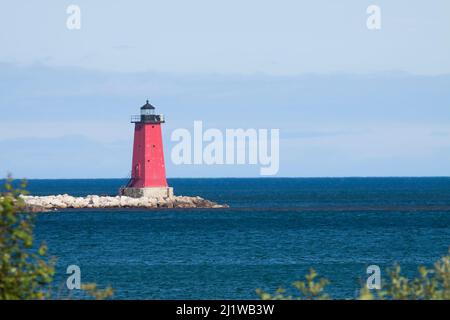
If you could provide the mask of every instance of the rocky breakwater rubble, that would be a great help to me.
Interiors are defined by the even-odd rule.
[[[37,196],[22,196],[26,206],[26,211],[37,212],[45,212],[63,209],[77,209],[96,208],[100,209],[107,208],[142,208],[146,209],[167,208],[228,208],[228,205],[222,205],[199,197],[179,196],[174,196],[163,198],[150,198],[144,197],[140,198],[136,198],[124,196],[107,196],[89,195],[85,197],[76,197],[65,194],[63,195]]]

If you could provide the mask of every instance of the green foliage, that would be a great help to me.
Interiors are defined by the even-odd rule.
[[[368,290],[364,285],[360,292],[358,299],[363,300],[383,299],[392,300],[450,300],[450,250],[449,254],[443,257],[434,264],[433,268],[429,269],[422,266],[418,268],[419,276],[411,280],[402,275],[400,266],[396,265],[388,271],[388,275],[387,280],[383,282],[381,290]],[[262,300],[289,300],[296,299],[300,300],[311,299],[327,299],[331,298],[325,292],[325,287],[329,282],[325,279],[320,279],[317,283],[315,280],[317,274],[312,268],[310,272],[306,277],[306,282],[296,282],[292,285],[298,290],[298,295],[294,296],[290,295],[285,295],[286,290],[282,288],[278,289],[273,295],[262,291],[260,288],[255,291]]]
[[[24,180],[19,189],[12,188],[12,179],[8,178],[0,195],[0,299],[41,299],[48,298],[50,293],[50,287],[54,273],[54,261],[47,258],[47,248],[43,243],[37,248],[33,250],[33,237],[34,215],[30,213],[22,213],[24,205],[20,195],[26,193],[24,189],[26,185]]]
[[[329,296],[324,292],[326,287],[329,283],[328,279],[322,278],[316,281],[317,273],[314,269],[310,269],[310,273],[305,276],[305,281],[297,281],[292,284],[297,290],[298,295],[294,297],[293,295],[285,296],[286,289],[280,288],[276,291],[274,295],[264,292],[260,288],[255,291],[262,300],[324,300],[329,299]]]
[[[433,268],[429,269],[423,266],[419,267],[419,276],[411,280],[401,274],[401,268],[398,264],[388,271],[388,276],[387,280],[383,285],[381,290],[372,292],[365,290],[361,291],[360,299],[383,299],[406,300],[450,300],[450,251],[449,254],[443,257],[434,264]]]
[[[12,180],[9,176],[4,185],[4,189],[0,194],[0,300],[34,299],[47,299],[52,298],[52,292],[51,287],[55,271],[55,260],[48,257],[46,245],[42,244],[36,248],[33,247],[33,232],[35,215],[26,211],[25,204],[21,196],[27,194],[25,190],[26,182],[22,181],[20,188],[15,189],[12,185]],[[96,284],[84,284],[81,289],[90,297],[98,300],[108,298],[112,296],[113,292],[112,288],[108,287],[102,290],[98,289]]]
[[[81,289],[85,291],[88,295],[96,300],[103,300],[108,298],[112,296],[113,294],[113,290],[110,286],[104,289],[98,289],[96,284],[94,283],[90,283],[86,284],[82,284]]]

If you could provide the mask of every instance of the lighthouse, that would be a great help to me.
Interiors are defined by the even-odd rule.
[[[120,189],[120,194],[126,196],[138,198],[139,197],[168,197],[173,196],[173,188],[169,187],[167,183],[166,177],[162,135],[161,124],[165,122],[162,114],[155,114],[155,107],[147,100],[145,105],[141,106],[140,115],[131,117],[131,123],[135,123],[131,177],[127,185]]]

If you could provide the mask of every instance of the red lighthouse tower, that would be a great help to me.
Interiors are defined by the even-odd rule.
[[[132,116],[131,122],[135,124],[133,152],[131,178],[126,187],[121,189],[120,194],[132,197],[166,197],[173,196],[173,189],[168,186],[166,178],[164,157],[161,128],[161,124],[165,122],[163,115],[155,114],[155,107],[150,104],[147,100],[145,105],[141,107],[141,114],[137,116]]]

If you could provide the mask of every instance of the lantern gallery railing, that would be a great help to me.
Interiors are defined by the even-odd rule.
[[[161,113],[161,115],[132,115],[131,118],[131,122],[134,123],[141,123],[139,122],[148,123],[164,123],[164,117]]]

